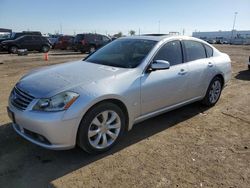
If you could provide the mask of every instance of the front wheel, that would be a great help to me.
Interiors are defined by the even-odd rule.
[[[44,53],[47,53],[50,49],[50,47],[45,45],[41,47],[43,48],[40,50]]]
[[[9,49],[9,53],[11,53],[16,54],[18,51],[18,47],[14,46],[11,46]]]
[[[125,129],[125,116],[122,110],[116,105],[112,103],[104,102],[106,103],[101,103],[94,107],[88,112],[86,114],[83,118],[80,125],[78,132],[77,141],[79,146],[83,149],[89,153],[100,153],[108,150],[119,141],[123,134]]]
[[[206,95],[202,101],[202,103],[206,105],[207,106],[212,106],[216,104],[220,97],[222,89],[222,81],[220,77],[216,77],[211,81],[207,91]]]
[[[90,46],[89,53],[92,53],[96,51],[96,47],[94,46]]]

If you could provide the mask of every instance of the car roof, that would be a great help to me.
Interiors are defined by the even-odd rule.
[[[122,38],[133,39],[140,39],[149,40],[160,41],[168,39],[171,40],[171,39],[188,40],[192,40],[202,42],[204,43],[204,41],[197,38],[187,36],[179,35],[172,35],[158,34],[160,35],[152,34],[153,35],[148,34],[146,35],[140,35],[124,37],[121,37],[122,40]]]

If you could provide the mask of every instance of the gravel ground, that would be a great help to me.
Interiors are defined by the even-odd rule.
[[[21,138],[12,130],[10,122],[6,112],[7,100],[11,89],[21,76],[30,70],[40,67],[80,59],[85,55],[73,53],[58,54],[60,52],[50,52],[49,61],[45,62],[42,54],[35,53],[20,57],[15,55],[0,54],[0,183],[0,187],[22,187],[26,188],[54,187],[172,187],[221,187],[234,188],[238,187],[247,188],[250,184],[250,73],[247,69],[247,61],[250,54],[250,46],[217,45],[218,49],[229,54],[232,60],[233,74],[232,79],[228,85],[223,91],[220,101],[212,108],[208,109],[197,103],[192,104],[135,125],[132,131],[128,132],[121,142],[110,151],[100,155],[89,155],[77,148],[66,151],[50,151],[34,145]]]

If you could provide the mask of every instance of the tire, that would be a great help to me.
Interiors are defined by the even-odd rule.
[[[80,124],[78,131],[77,138],[77,142],[78,146],[87,152],[93,154],[101,153],[106,151],[113,147],[119,141],[123,134],[125,130],[125,123],[126,121],[124,113],[118,106],[112,103],[108,102],[104,102],[99,104],[98,104],[89,110],[83,118]]]
[[[43,53],[47,53],[50,49],[50,47],[46,45],[42,46],[41,52],[42,51]]]
[[[223,83],[221,78],[216,76],[217,77],[214,77],[210,83],[205,96],[203,100],[202,101],[203,104],[209,107],[214,106],[218,101],[220,97],[222,90]]]
[[[11,53],[16,54],[18,51],[18,47],[16,46],[11,46],[9,49],[9,53]]]
[[[91,45],[89,49],[89,53],[92,53],[96,51],[96,47],[93,45]]]

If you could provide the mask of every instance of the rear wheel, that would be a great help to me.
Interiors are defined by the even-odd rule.
[[[207,106],[212,106],[216,104],[220,97],[222,89],[222,81],[220,77],[215,77],[210,83],[210,84],[207,91],[206,95],[202,101],[202,103],[206,105]]]
[[[11,46],[9,49],[9,53],[11,53],[16,54],[18,51],[18,47],[16,46]]]
[[[112,103],[107,102],[101,103],[91,109],[83,118],[79,127],[77,141],[79,146],[86,151],[90,153],[100,153],[108,150],[119,141],[124,132],[125,128],[125,116],[122,110],[116,105]]]
[[[96,51],[96,47],[92,45],[91,47],[90,45],[89,53],[92,53]]]

